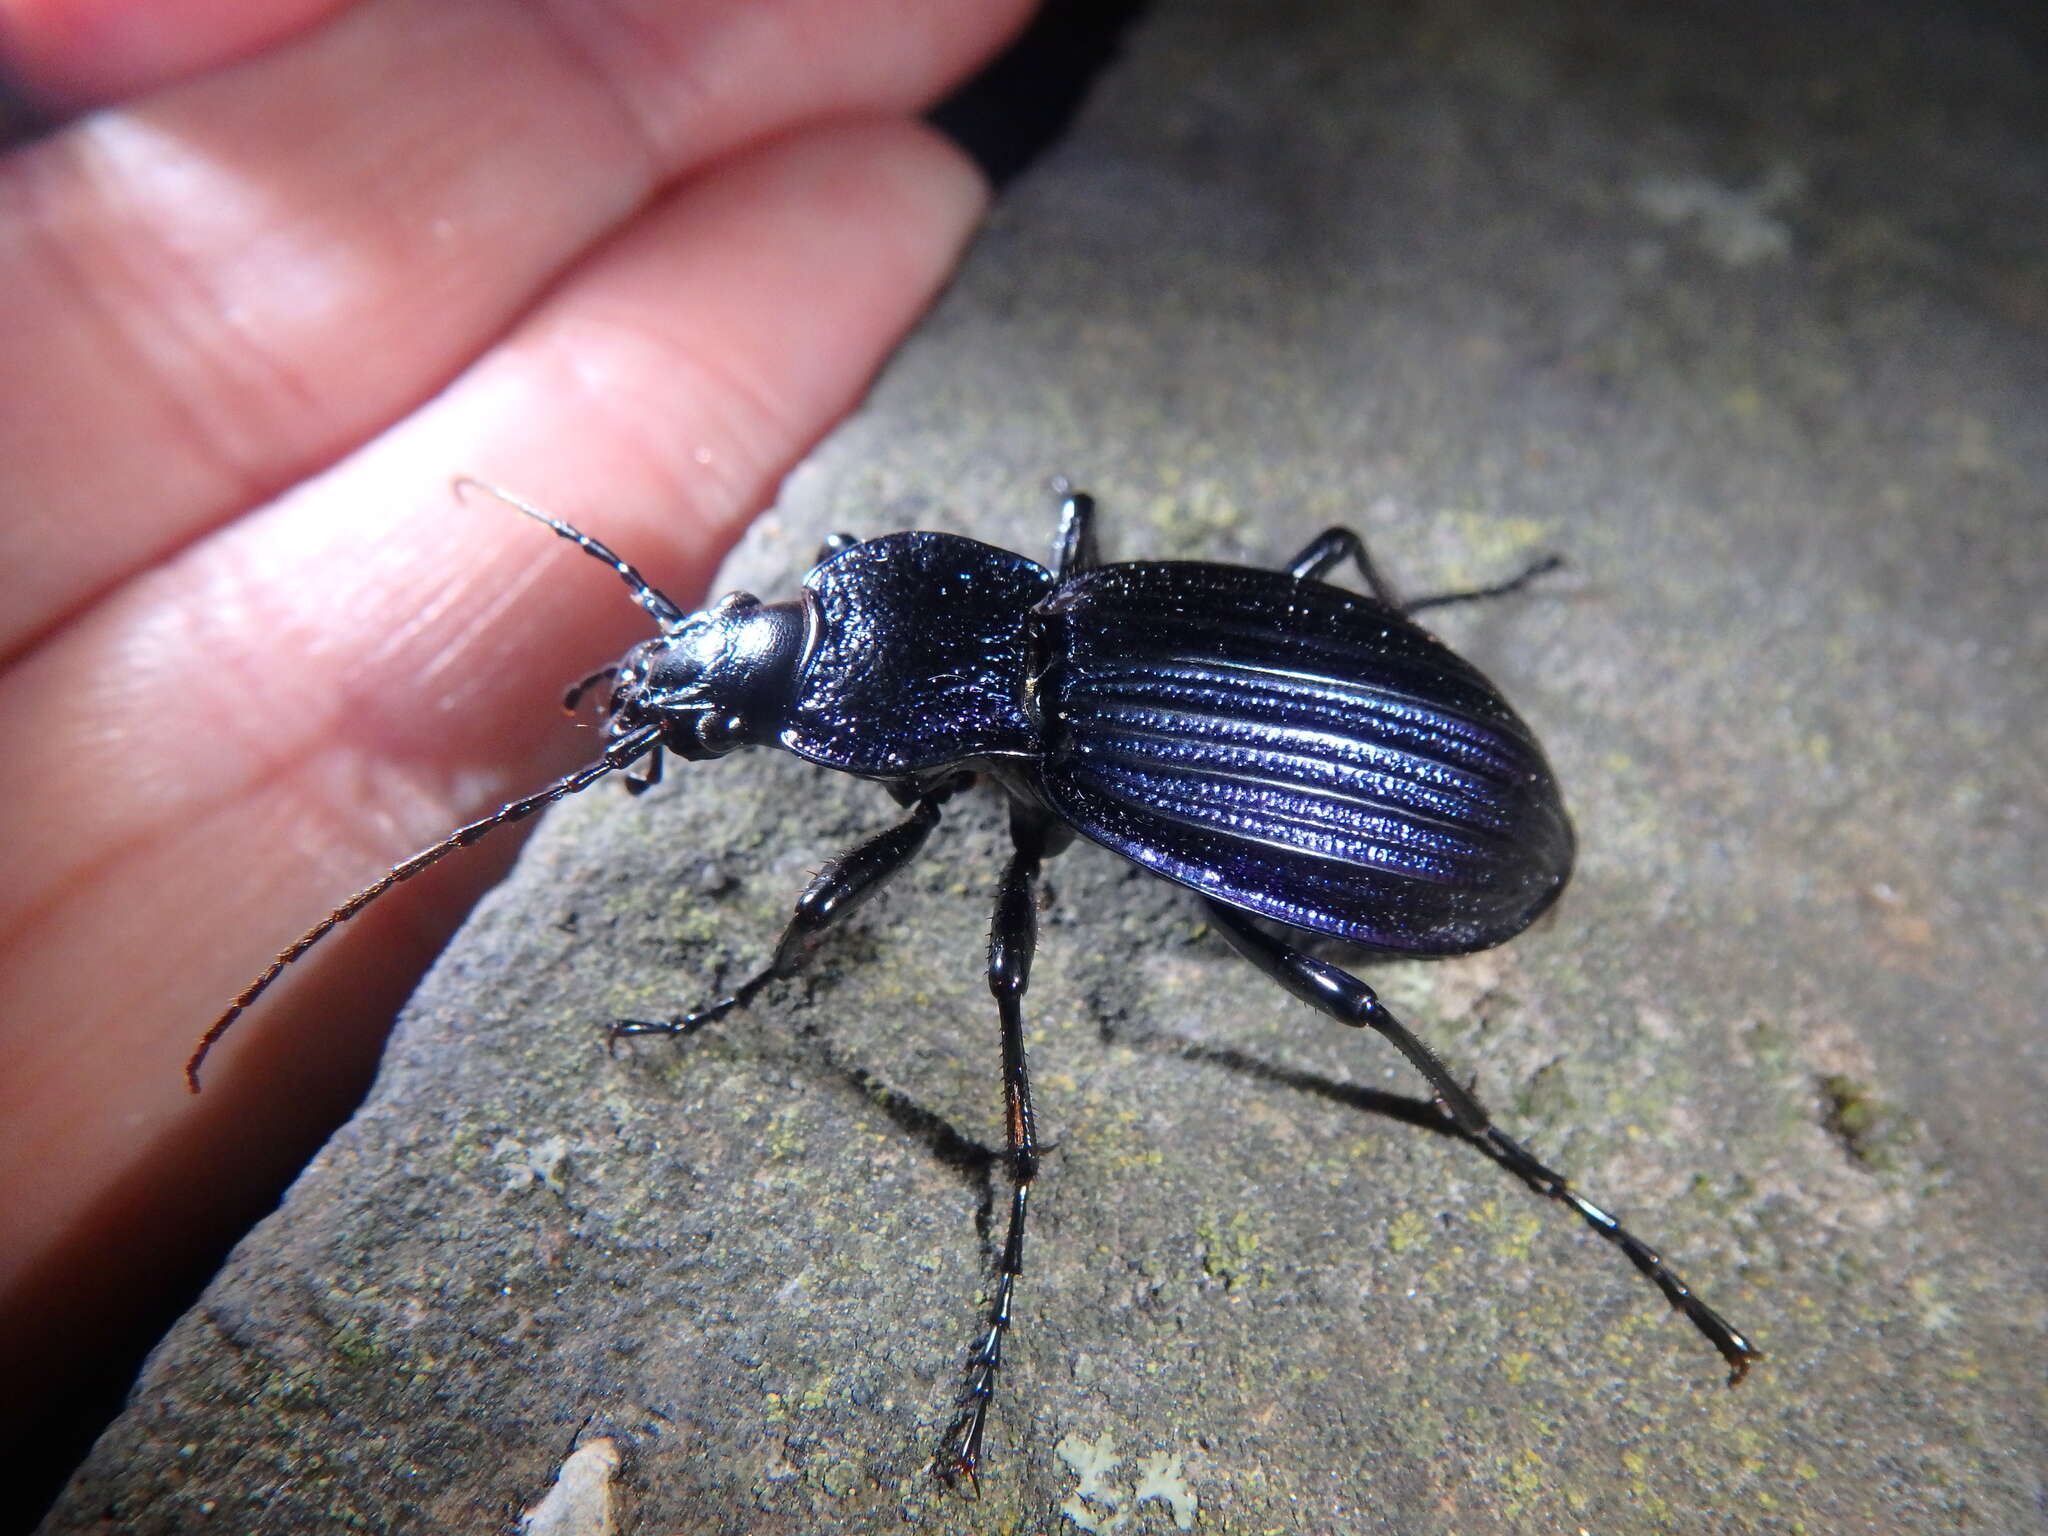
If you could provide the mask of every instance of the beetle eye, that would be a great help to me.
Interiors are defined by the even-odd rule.
[[[696,730],[699,741],[708,752],[718,755],[728,753],[745,744],[747,733],[746,721],[736,713],[700,715],[696,723]]]

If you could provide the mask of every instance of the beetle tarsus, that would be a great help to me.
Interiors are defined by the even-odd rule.
[[[1561,555],[1551,554],[1536,559],[1513,577],[1490,586],[1434,594],[1410,601],[1402,606],[1402,612],[1411,616],[1424,610],[1469,602],[1486,600],[1515,593],[1542,576],[1563,566],[1565,560]]]
[[[1492,1157],[1534,1189],[1574,1209],[1588,1225],[1619,1248],[1637,1270],[1657,1286],[1671,1306],[1683,1315],[1716,1347],[1730,1367],[1729,1386],[1737,1385],[1764,1355],[1712,1307],[1700,1299],[1654,1248],[1630,1232],[1615,1216],[1581,1194],[1569,1179],[1540,1162],[1526,1147],[1489,1123],[1474,1139]]]

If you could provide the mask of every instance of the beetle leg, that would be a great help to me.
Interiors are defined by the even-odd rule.
[[[1425,609],[1504,596],[1519,590],[1538,577],[1560,567],[1564,562],[1562,556],[1553,554],[1536,559],[1516,575],[1502,582],[1482,588],[1434,594],[1413,600],[1402,606],[1404,614],[1412,615]]]
[[[623,779],[629,794],[636,797],[655,787],[661,782],[663,774],[664,754],[659,750],[648,755],[644,769],[639,773],[627,773]]]
[[[584,696],[592,689],[601,684],[609,684],[619,676],[620,668],[617,664],[591,672],[565,691],[562,707],[565,713],[574,714]]]
[[[617,1020],[611,1027],[611,1039],[652,1034],[680,1036],[748,1004],[768,984],[796,973],[816,938],[856,910],[912,861],[940,820],[940,806],[969,780],[962,778],[946,781],[913,801],[908,816],[826,863],[801,894],[769,964],[727,996],[694,1011],[665,1020]]]
[[[1341,968],[1294,948],[1267,933],[1242,912],[1205,899],[1210,916],[1236,950],[1293,995],[1342,1024],[1372,1028],[1391,1041],[1428,1080],[1439,1109],[1471,1140],[1538,1192],[1571,1206],[1598,1233],[1612,1242],[1718,1350],[1730,1366],[1730,1386],[1738,1383],[1762,1353],[1688,1287],[1655,1250],[1627,1230],[1615,1217],[1579,1193],[1571,1183],[1498,1128],[1474,1094],[1453,1076],[1436,1054],[1382,1004],[1368,985]]]
[[[1049,824],[1043,813],[1013,803],[1011,825],[1014,850],[1001,883],[992,920],[987,981],[999,1009],[1007,1141],[1014,1186],[1005,1240],[990,1301],[986,1327],[968,1359],[966,1384],[955,1417],[942,1439],[935,1470],[951,1485],[964,1476],[973,1484],[981,1455],[987,1416],[1001,1362],[1003,1340],[1010,1325],[1014,1286],[1023,1268],[1023,1241],[1028,1194],[1038,1166],[1038,1149],[1024,1045],[1021,1009],[1036,941],[1036,892],[1039,870],[1047,851]]]
[[[1355,532],[1342,526],[1335,526],[1326,530],[1309,543],[1286,567],[1289,574],[1299,579],[1321,579],[1347,558],[1353,562],[1374,598],[1398,610],[1403,606],[1391,585],[1376,568],[1363,542]]]
[[[1059,524],[1053,543],[1053,574],[1056,582],[1094,568],[1100,563],[1094,525],[1095,499],[1084,492],[1074,491],[1062,478],[1054,482],[1053,489],[1061,499]]]
[[[1509,580],[1480,588],[1439,593],[1403,602],[1373,563],[1363,542],[1353,530],[1339,526],[1330,528],[1309,543],[1285,569],[1297,579],[1321,579],[1348,557],[1357,568],[1375,599],[1410,616],[1427,609],[1508,595],[1563,564],[1562,556],[1551,555],[1538,558]]]

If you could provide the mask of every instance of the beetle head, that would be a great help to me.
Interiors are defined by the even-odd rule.
[[[664,748],[687,760],[701,760],[724,755],[741,746],[773,742],[784,721],[803,644],[804,623],[799,602],[765,604],[750,594],[735,591],[708,609],[684,618],[664,634],[636,645],[622,660],[611,687],[607,731],[615,740],[651,724],[661,728]]]
[[[772,743],[783,724],[793,695],[794,677],[803,651],[806,626],[800,601],[765,604],[750,594],[736,591],[700,613],[689,614],[601,542],[498,487],[466,478],[456,481],[458,496],[470,488],[481,489],[548,527],[618,573],[635,601],[661,625],[662,635],[633,647],[616,667],[590,676],[570,690],[564,703],[572,709],[588,687],[609,676],[607,736],[616,744],[654,727],[664,748],[690,761],[721,756],[743,745]]]

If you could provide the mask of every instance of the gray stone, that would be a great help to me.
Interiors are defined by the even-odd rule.
[[[621,1531],[989,1530],[2011,1532],[2042,1527],[2048,1049],[2042,1037],[2048,399],[2048,135],[2024,40],[1940,6],[1642,8],[1213,4],[1158,7],[1062,147],[1003,203],[957,284],[858,414],[799,472],[733,564],[746,584],[785,589],[823,530],[939,526],[1040,550],[1055,469],[1101,494],[1112,553],[1278,562],[1332,521],[1356,525],[1410,591],[1488,580],[1549,549],[1572,563],[1530,595],[1440,619],[1545,735],[1582,833],[1578,877],[1554,917],[1508,948],[1453,964],[1373,964],[1366,973],[1523,1136],[1627,1218],[1770,1354],[1743,1387],[1612,1250],[1477,1153],[1371,1098],[1422,1092],[1390,1050],[1289,1004],[1222,948],[1185,897],[1092,849],[1056,860],[1029,1013],[1047,1160],[980,1502],[946,1496],[926,1472],[978,1315],[1002,1186],[933,1128],[999,1143],[995,1024],[979,968],[1003,820],[992,798],[961,804],[919,865],[795,981],[683,1048],[605,1053],[606,1019],[673,1011],[758,963],[810,866],[891,814],[874,789],[764,754],[690,771],[643,801],[595,793],[558,810],[414,1001],[373,1097],[179,1327],[47,1527],[53,1531],[508,1529],[546,1494],[579,1436],[613,1439]]]

